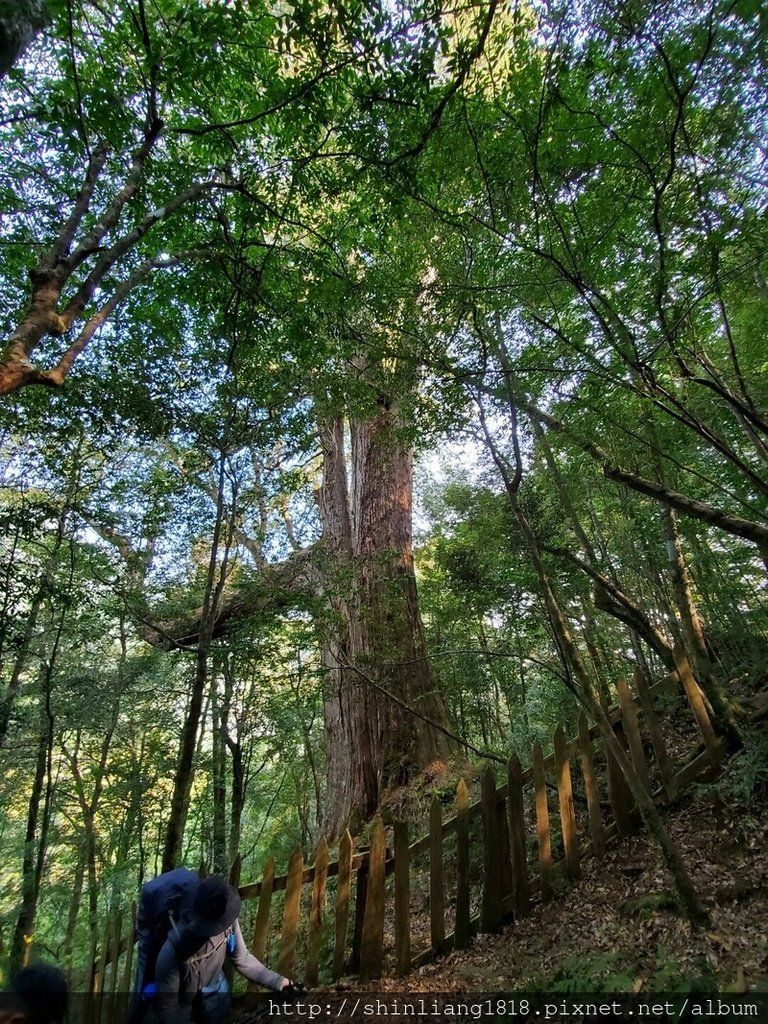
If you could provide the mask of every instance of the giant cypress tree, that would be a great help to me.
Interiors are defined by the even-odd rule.
[[[279,316],[307,300],[307,281],[347,274],[351,260],[375,261],[386,205],[381,174],[361,178],[365,167],[402,167],[407,174],[484,49],[497,5],[444,15],[439,5],[425,4],[395,12],[384,5],[296,5],[290,10],[118,2],[72,26],[70,39],[50,42],[58,60],[25,69],[31,92],[51,97],[31,123],[17,117],[27,94],[10,92],[5,142],[37,169],[33,177],[6,179],[8,202],[33,208],[42,194],[47,197],[36,218],[18,211],[5,268],[8,338],[0,371],[0,389],[8,395],[34,384],[60,388],[76,368],[99,377],[130,407],[126,389],[146,392],[173,385],[176,361],[206,361],[211,381],[235,380],[229,399],[241,408],[253,403],[254,382],[273,372],[259,329],[274,315],[275,295],[268,280],[283,277]],[[305,368],[288,387],[292,402],[309,393],[322,463],[317,501],[323,528],[310,585],[335,611],[322,639],[329,676],[326,715],[330,790],[327,830],[336,832],[353,812],[367,817],[384,789],[448,750],[445,713],[426,658],[411,552],[412,432],[409,414],[419,374],[387,369],[397,358],[391,333],[373,322],[352,324],[353,340],[325,336],[318,353],[299,347],[289,359]],[[192,720],[180,760],[165,862],[177,859],[184,822],[196,723]],[[223,597],[203,603],[206,644],[230,614]],[[336,379],[331,400],[305,378],[321,352],[320,367]],[[34,158],[42,134],[63,156],[48,170]],[[440,62],[438,43],[457,27],[460,46],[451,60]],[[249,336],[232,324],[238,307],[253,317]],[[392,292],[393,302],[414,303],[423,260],[405,298]],[[289,352],[295,346],[302,319],[294,316],[294,329],[281,334]],[[257,398],[253,414],[283,414]],[[213,323],[221,341],[194,338]],[[199,636],[198,625],[175,634],[183,642]],[[156,404],[170,427],[173,402]],[[258,568],[268,582],[279,569],[266,563]],[[304,572],[289,588],[293,594],[308,578]]]
[[[252,425],[237,443],[257,465],[271,461],[263,444],[278,446],[286,470],[287,499],[308,514],[309,501],[314,503],[313,525],[300,529],[264,511],[258,518],[239,508],[237,539],[251,564],[237,586],[226,588],[207,621],[216,636],[231,625],[248,618],[258,630],[258,615],[293,607],[312,607],[326,676],[324,706],[327,777],[324,830],[334,836],[352,816],[356,822],[371,815],[388,788],[402,784],[435,758],[447,756],[453,746],[445,708],[427,656],[413,562],[413,451],[418,435],[435,428],[435,414],[419,396],[422,371],[418,344],[429,344],[435,328],[414,299],[423,289],[425,238],[410,239],[406,221],[393,226],[390,238],[401,248],[399,261],[387,256],[386,246],[370,247],[364,261],[354,246],[336,267],[324,253],[305,254],[298,269],[276,256],[264,269],[256,306],[242,298],[228,310],[226,321],[231,343],[233,381],[240,412]],[[169,635],[185,645],[200,643],[203,611],[182,622],[164,621],[155,641],[167,644]],[[258,369],[264,359],[274,370],[268,377]],[[268,549],[290,551],[285,557],[269,557]],[[270,314],[258,307],[266,295]]]

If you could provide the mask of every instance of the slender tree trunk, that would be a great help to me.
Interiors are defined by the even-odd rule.
[[[227,860],[226,801],[226,767],[227,763],[225,735],[227,728],[228,711],[225,700],[220,701],[217,665],[214,665],[210,686],[210,697],[212,732],[211,766],[212,802],[212,866],[215,873],[226,874],[229,867]]]
[[[66,931],[62,951],[62,959],[67,971],[71,971],[73,965],[77,922],[82,896],[85,872],[85,845],[81,837],[78,847],[78,855],[72,887],[72,897],[68,911]]]
[[[723,694],[707,649],[702,625],[695,602],[691,587],[674,508],[668,503],[662,503],[661,507],[663,530],[672,582],[672,588],[680,620],[685,646],[695,675],[710,703],[716,728],[735,746],[741,745],[739,732]],[[650,416],[645,416],[644,425],[654,459],[657,478],[661,485],[666,484],[664,463],[654,424]]]
[[[31,642],[34,635],[39,615],[44,599],[44,592],[40,589],[33,599],[25,626],[22,641],[15,657],[10,679],[0,705],[0,750],[5,746],[14,706],[21,682],[23,672],[27,665]]]
[[[51,713],[49,695],[51,669],[50,665],[43,668],[41,674],[44,678],[44,696],[40,719],[40,729],[34,775],[28,805],[24,850],[22,865],[21,896],[22,900],[13,935],[10,957],[11,970],[17,970],[24,964],[26,943],[32,940],[35,925],[50,814],[51,774],[51,757],[53,734],[53,718]]]
[[[664,510],[663,518],[666,529],[666,540],[674,591],[676,596],[686,648],[689,653],[696,677],[709,701],[712,710],[715,727],[734,745],[741,746],[739,731],[724,695],[707,650],[703,629],[694,600],[676,521],[674,510],[667,506]]]
[[[226,724],[223,734],[223,739],[229,752],[232,778],[230,796],[230,823],[228,843],[228,861],[230,865],[234,862],[240,850],[242,816],[245,802],[247,775],[247,763],[251,760],[244,755],[240,724],[238,721],[235,737],[232,737]],[[235,681],[232,656],[227,654],[223,657],[222,668],[224,683],[224,705],[227,710],[227,720],[233,703]]]
[[[164,873],[180,865],[182,851],[183,835],[187,817],[193,776],[194,758],[206,684],[208,675],[208,648],[197,651],[192,689],[182,732],[168,818],[166,826],[161,869]]]
[[[552,627],[570,665],[574,694],[597,723],[605,747],[613,756],[629,787],[644,824],[659,846],[665,863],[672,877],[686,915],[698,928],[708,922],[708,914],[700,899],[678,848],[665,826],[651,796],[647,791],[617,737],[590,679],[550,584],[548,575],[540,554],[535,536],[515,497],[511,496],[516,517],[527,542],[546,601]]]
[[[100,887],[98,881],[96,818],[104,788],[109,754],[113,736],[120,716],[121,696],[119,692],[115,694],[109,726],[102,741],[93,779],[93,787],[89,797],[80,766],[79,758],[81,737],[78,733],[75,749],[71,753],[62,743],[62,750],[69,763],[82,814],[83,824],[82,850],[84,869],[87,876],[88,916],[90,934],[92,939],[96,936],[99,926],[99,901]]]
[[[240,742],[231,741],[228,737],[228,746],[230,751],[232,770],[231,806],[229,841],[229,862],[232,864],[240,851],[240,846],[242,823],[242,817],[245,801],[245,771],[242,746]]]

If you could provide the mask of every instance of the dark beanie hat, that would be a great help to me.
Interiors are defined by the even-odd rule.
[[[7,998],[25,1015],[30,1024],[60,1024],[65,1020],[68,1006],[68,992],[66,979],[63,973],[58,967],[43,963],[34,963],[24,968],[11,978],[3,997],[3,1003]]]

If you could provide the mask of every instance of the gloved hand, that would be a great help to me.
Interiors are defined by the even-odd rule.
[[[299,997],[306,994],[308,991],[307,987],[303,984],[289,980],[289,984],[282,989],[279,993],[280,996],[290,1000],[294,1000]]]

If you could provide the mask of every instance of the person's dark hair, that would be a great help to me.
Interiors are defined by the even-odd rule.
[[[226,879],[219,875],[210,875],[203,879],[198,885],[193,904],[193,909],[196,915],[206,920],[217,920],[224,915],[230,895],[230,887]]]
[[[68,1006],[68,989],[66,979],[63,973],[58,967],[43,963],[34,963],[22,969],[13,976],[5,989],[4,998],[20,1012],[24,1014],[29,1024],[62,1024],[66,1018]]]

